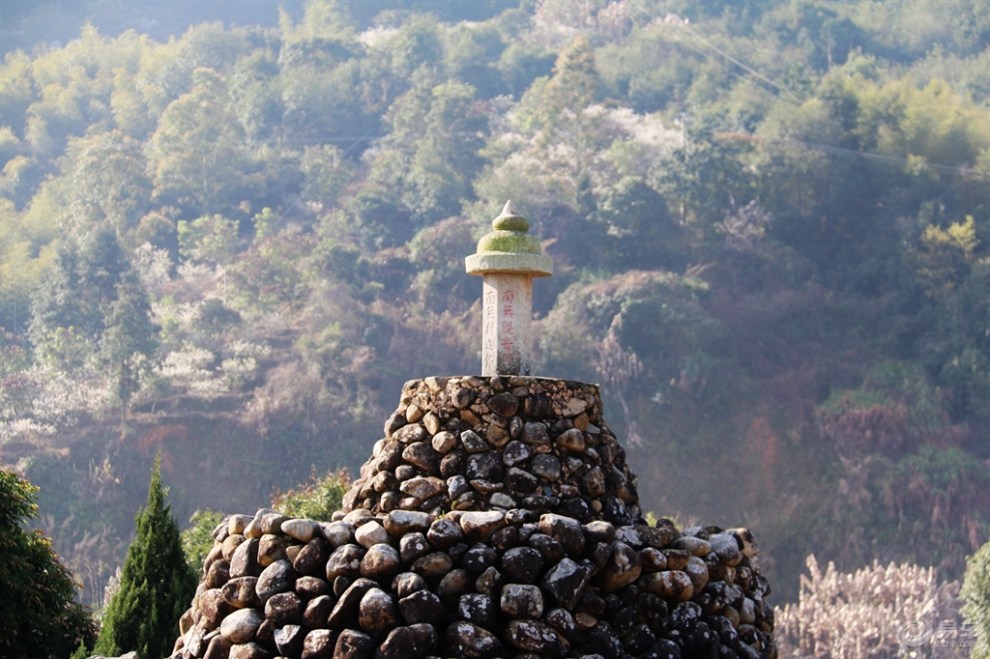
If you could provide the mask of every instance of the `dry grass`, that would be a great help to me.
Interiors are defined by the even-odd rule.
[[[831,562],[823,572],[813,554],[807,558],[808,575],[802,575],[799,602],[775,610],[776,632],[781,657],[812,657],[816,659],[877,659],[899,657],[936,657],[940,659],[965,659],[972,639],[963,626],[959,611],[959,582],[938,583],[933,569],[907,564],[882,566],[878,561],[853,573],[840,573]]]

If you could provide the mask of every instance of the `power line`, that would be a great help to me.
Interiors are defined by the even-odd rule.
[[[682,22],[670,22],[665,24],[672,25],[686,32],[725,59],[731,62],[756,78],[778,90],[795,102],[804,102],[793,91],[724,51],[715,45]],[[804,141],[793,138],[779,138],[771,141],[796,143],[823,151],[838,153],[845,155],[855,155],[868,159],[890,162],[905,165],[910,162],[907,158],[857,150],[818,143]],[[983,179],[989,176],[975,168],[962,167],[924,161],[923,166],[934,170],[963,176],[969,173],[975,173]],[[710,55],[687,43],[681,42],[685,46],[709,59],[713,59]]]
[[[721,56],[755,77],[795,100],[802,103],[802,99],[798,97],[787,87],[777,82],[719,48],[683,23],[673,22],[668,23],[686,32],[698,40],[712,50]],[[710,56],[705,54],[695,48],[694,50],[710,58]]]

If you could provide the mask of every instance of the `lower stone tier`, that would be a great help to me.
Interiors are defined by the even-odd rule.
[[[183,615],[172,659],[366,657],[413,659],[417,657],[747,657],[776,657],[768,582],[760,573],[756,547],[747,529],[696,528],[679,531],[669,522],[619,525],[603,520],[584,522],[569,516],[515,508],[509,510],[432,512],[405,510],[375,513],[364,508],[336,514],[332,523],[290,518],[265,508],[252,516],[231,515],[214,531],[215,546],[204,562],[202,579],[191,608]]]

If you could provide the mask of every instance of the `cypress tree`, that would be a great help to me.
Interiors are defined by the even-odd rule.
[[[119,586],[104,613],[102,626],[95,649],[98,654],[117,655],[136,650],[141,657],[152,659],[170,655],[178,630],[178,621],[193,597],[196,586],[196,577],[185,561],[178,527],[170,513],[170,507],[166,502],[166,491],[160,480],[160,454],[156,459],[152,472],[147,503],[136,518],[137,528],[135,539],[130,546],[125,560]]]

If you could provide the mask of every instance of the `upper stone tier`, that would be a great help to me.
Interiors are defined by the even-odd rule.
[[[625,451],[603,421],[600,395],[596,385],[561,380],[516,376],[497,376],[489,378],[474,377],[428,378],[406,382],[398,407],[385,424],[385,437],[380,439],[343,502],[345,512],[364,507],[375,514],[401,510],[416,510],[440,514],[453,510],[507,510],[522,508],[538,513],[553,512],[584,521],[603,520],[620,525],[634,522],[642,517],[634,479],[625,462]]]

